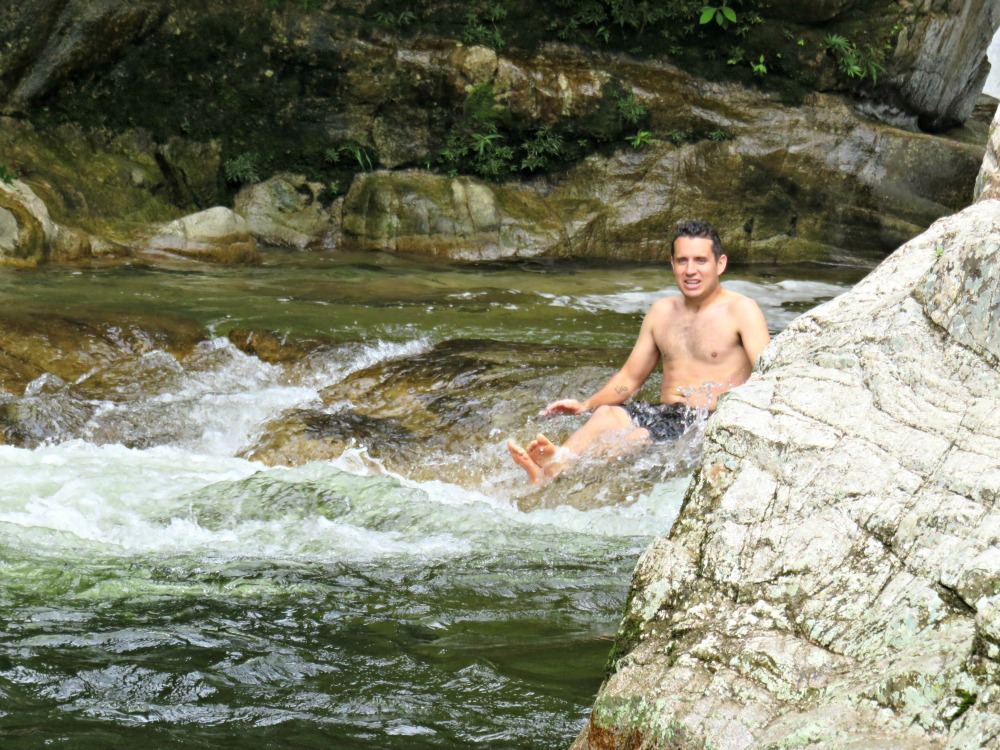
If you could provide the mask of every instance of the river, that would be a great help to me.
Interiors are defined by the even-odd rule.
[[[40,376],[23,386],[0,385],[0,520],[0,747],[566,748],[582,726],[599,684],[636,560],[654,535],[668,533],[699,451],[700,423],[676,444],[654,446],[614,461],[591,461],[544,489],[528,487],[503,446],[509,436],[525,441],[541,428],[561,437],[580,422],[575,417],[540,418],[537,411],[553,398],[588,395],[627,354],[648,303],[674,288],[663,265],[539,263],[455,265],[378,255],[272,253],[253,269],[126,264],[0,271],[3,306],[43,332],[79,328],[77,344],[46,333],[55,363],[72,359],[74,347],[105,347],[73,377]],[[775,334],[799,313],[850,288],[866,269],[812,267],[729,269],[724,284],[757,299]],[[265,356],[238,344],[253,332],[267,332],[281,356]],[[194,331],[190,344],[161,345],[173,328]]]

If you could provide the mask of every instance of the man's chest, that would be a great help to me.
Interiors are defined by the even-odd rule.
[[[693,360],[708,363],[716,363],[731,356],[733,351],[740,346],[738,335],[726,316],[717,314],[679,316],[657,333],[657,343],[665,359],[674,361]]]

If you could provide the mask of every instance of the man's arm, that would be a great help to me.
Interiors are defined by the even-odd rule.
[[[645,316],[635,345],[624,365],[600,390],[582,402],[574,399],[563,399],[549,405],[541,414],[565,413],[578,414],[593,410],[602,405],[616,405],[622,403],[643,385],[656,366],[661,356],[653,335],[654,320],[660,316],[654,314],[655,304]]]
[[[751,299],[744,297],[737,311],[738,327],[738,332],[744,349],[752,367],[756,362],[758,357],[770,340],[770,336],[765,318],[757,303]]]

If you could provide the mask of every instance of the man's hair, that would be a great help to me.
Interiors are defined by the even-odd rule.
[[[708,239],[712,241],[712,250],[717,262],[723,253],[721,240],[717,232],[711,224],[702,220],[687,220],[680,223],[677,227],[676,232],[671,247],[671,258],[674,254],[674,247],[677,239],[683,237]]]

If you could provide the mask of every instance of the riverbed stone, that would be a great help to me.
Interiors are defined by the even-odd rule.
[[[221,263],[252,263],[260,260],[256,242],[245,219],[230,209],[221,206],[186,216],[157,228],[153,235],[143,243],[142,253],[147,257],[165,254],[182,256],[186,258]]]
[[[720,750],[785,747],[960,748],[997,747],[1000,739],[1000,650],[997,642],[1000,583],[1000,429],[995,416],[1000,410],[1000,200],[987,199],[944,219],[898,250],[852,291],[799,317],[765,350],[750,381],[724,397],[708,426],[702,459],[668,539],[656,542],[639,563],[606,682],[575,748],[669,747],[677,733]]]

